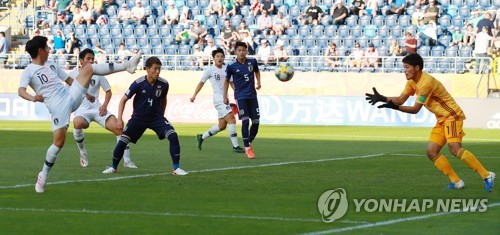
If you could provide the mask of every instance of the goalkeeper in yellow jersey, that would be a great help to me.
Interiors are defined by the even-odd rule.
[[[462,110],[440,82],[436,79],[427,73],[422,71],[423,67],[423,58],[415,52],[404,57],[402,61],[405,75],[407,80],[406,86],[399,97],[386,97],[380,94],[373,87],[373,94],[366,93],[366,98],[372,106],[378,102],[385,102],[377,108],[391,108],[406,113],[417,114],[424,105],[431,112],[435,114],[437,122],[431,132],[427,149],[427,155],[429,159],[433,161],[435,166],[446,175],[448,176],[451,182],[447,188],[450,189],[460,189],[464,187],[464,183],[458,176],[452,168],[446,157],[439,152],[447,142],[451,153],[472,169],[478,173],[484,180],[487,192],[491,191],[496,176],[495,173],[487,171],[473,154],[461,146],[462,138],[465,134],[462,129],[465,116]],[[401,105],[412,95],[416,95],[416,100],[413,106],[405,106]]]

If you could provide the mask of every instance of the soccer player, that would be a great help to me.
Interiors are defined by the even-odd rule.
[[[209,137],[215,135],[219,132],[225,130],[228,126],[228,133],[230,137],[230,140],[233,146],[233,151],[239,153],[244,153],[245,151],[239,146],[236,131],[236,121],[232,109],[229,105],[223,103],[223,97],[222,93],[224,88],[224,83],[226,76],[226,65],[224,64],[225,56],[224,51],[220,48],[212,51],[212,56],[214,61],[214,65],[206,69],[199,83],[195,89],[194,95],[190,99],[191,103],[195,101],[197,95],[203,87],[206,81],[210,79],[212,86],[214,95],[213,96],[213,103],[218,113],[218,124],[213,126],[203,134],[197,134],[197,145],[200,151],[201,150],[203,141]]]
[[[18,90],[18,95],[24,99],[34,102],[44,102],[50,112],[52,119],[53,141],[52,145],[48,148],[42,171],[38,174],[37,181],[35,185],[35,191],[43,194],[49,173],[55,162],[59,153],[64,145],[66,134],[70,119],[70,114],[79,107],[86,95],[92,75],[107,75],[112,73],[126,70],[130,73],[134,73],[137,67],[141,55],[136,55],[126,62],[121,64],[88,64],[80,69],[78,76],[74,79],[69,76],[66,72],[48,59],[50,53],[50,49],[47,45],[47,38],[42,36],[36,36],[27,42],[26,46],[26,50],[30,55],[32,59],[32,63],[26,67],[21,76],[20,83]],[[27,91],[28,85],[35,91],[36,95],[30,95]],[[70,87],[65,87],[61,81],[65,81]]]
[[[446,175],[448,176],[451,182],[446,189],[460,189],[464,187],[464,183],[458,176],[452,168],[446,157],[439,152],[447,142],[451,153],[472,169],[478,173],[484,180],[487,192],[491,191],[496,176],[495,173],[487,171],[474,155],[469,151],[462,147],[462,138],[465,134],[462,128],[465,117],[464,113],[442,84],[436,79],[427,73],[422,71],[424,63],[422,57],[415,52],[404,57],[402,61],[407,81],[405,88],[399,97],[386,97],[380,94],[373,88],[374,94],[366,93],[366,99],[373,105],[379,101],[386,102],[377,108],[391,108],[406,113],[417,114],[424,105],[431,112],[435,114],[437,122],[431,132],[427,148],[427,155],[429,159],[433,161],[435,166]],[[416,95],[416,100],[413,106],[403,106],[402,104],[408,99],[410,95]]]
[[[106,129],[115,134],[118,142],[123,130],[117,128],[117,118],[107,110],[107,107],[111,98],[112,94],[111,88],[106,78],[103,76],[94,75],[91,79],[86,98],[75,112],[75,117],[73,120],[73,135],[80,153],[80,163],[82,167],[87,167],[88,165],[87,151],[84,142],[84,134],[83,129],[88,129],[90,122],[94,121]],[[88,64],[93,64],[95,56],[93,51],[87,48],[79,53],[79,60],[82,68]],[[124,167],[133,168],[138,168],[131,160],[129,146],[127,145],[124,156]],[[98,99],[101,86],[106,93],[104,102],[102,105]],[[68,74],[72,77],[77,77],[79,73],[78,69],[75,69]]]
[[[159,77],[162,64],[158,57],[149,57],[146,61],[146,69],[147,75],[139,78],[130,85],[129,89],[121,99],[119,105],[117,128],[124,130],[114,150],[112,161],[112,166],[102,172],[106,174],[117,172],[117,168],[126,148],[129,142],[136,143],[143,134],[147,128],[152,129],[157,135],[160,140],[167,139],[170,143],[170,153],[173,163],[173,175],[187,175],[188,173],[179,167],[180,155],[180,146],[178,136],[174,128],[164,116],[167,103],[167,95],[169,88],[169,83],[164,79]],[[123,129],[123,120],[122,118],[126,102],[135,95],[133,102],[133,113],[125,128]]]
[[[249,159],[256,158],[251,144],[258,132],[260,115],[256,89],[259,90],[261,87],[259,66],[258,68],[257,60],[253,58],[247,58],[248,49],[246,43],[239,41],[235,44],[235,49],[237,57],[235,61],[226,67],[226,78],[224,84],[223,98],[225,104],[229,104],[229,100],[227,96],[230,80],[233,80],[235,92],[235,97],[239,111],[239,117],[242,121],[242,135],[246,153]],[[249,131],[250,118],[253,121]]]

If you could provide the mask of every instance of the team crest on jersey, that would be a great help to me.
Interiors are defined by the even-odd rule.
[[[155,95],[157,96],[155,97],[160,97],[162,92],[162,90],[161,89],[157,89]]]
[[[51,65],[49,66],[51,70],[56,71],[56,67],[53,65]]]
[[[90,84],[92,85],[90,86],[95,86],[96,81],[94,80],[96,79],[91,79]]]
[[[250,63],[249,62],[248,70],[249,72],[253,72],[253,65],[252,67]]]
[[[53,121],[55,125],[58,125],[59,121],[58,118],[55,118]]]

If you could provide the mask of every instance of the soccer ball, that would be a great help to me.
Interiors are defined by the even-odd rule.
[[[286,82],[292,79],[294,75],[294,69],[290,63],[280,63],[275,69],[275,75],[278,79],[279,81]]]

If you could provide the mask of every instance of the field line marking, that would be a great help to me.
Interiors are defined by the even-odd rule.
[[[433,217],[458,213],[462,212],[459,210],[455,211],[447,212],[441,212],[411,217],[382,221],[378,222],[359,225],[341,228],[328,230],[318,231],[306,233],[302,234],[304,235],[316,235],[336,233],[349,231],[368,228],[390,225],[398,223],[410,221],[421,220]],[[499,206],[500,206],[500,202],[499,202],[488,205],[488,208]]]
[[[212,218],[223,219],[241,219],[264,220],[282,221],[303,222],[324,222],[320,219],[294,218],[257,216],[237,215],[198,214],[188,213],[181,213],[159,212],[130,211],[117,211],[99,210],[77,209],[54,209],[32,208],[20,208],[4,207],[0,207],[0,211],[19,211],[38,212],[61,213],[70,213],[93,214],[111,214],[118,215],[116,214],[127,215],[137,215],[160,216],[185,217]],[[363,221],[351,221],[348,220],[344,221],[338,221],[340,222],[352,224],[357,224],[368,223]]]
[[[386,154],[380,153],[381,154],[376,154],[357,156],[338,158],[334,158],[311,160],[295,161],[285,162],[281,162],[265,164],[258,165],[244,166],[217,168],[188,171],[191,173],[196,173],[218,171],[235,170],[253,168],[268,167],[286,165],[296,164],[303,163],[312,163],[330,161],[348,160],[355,159],[359,159],[375,157],[383,156]],[[147,174],[115,177],[107,178],[90,179],[72,180],[60,181],[52,182],[48,182],[49,185],[74,183],[89,182],[112,181],[119,180],[135,178],[148,177],[165,175],[170,173],[163,172],[164,173]],[[27,187],[31,187],[35,184],[20,184],[18,185],[4,186],[0,186],[0,189],[20,188]]]

